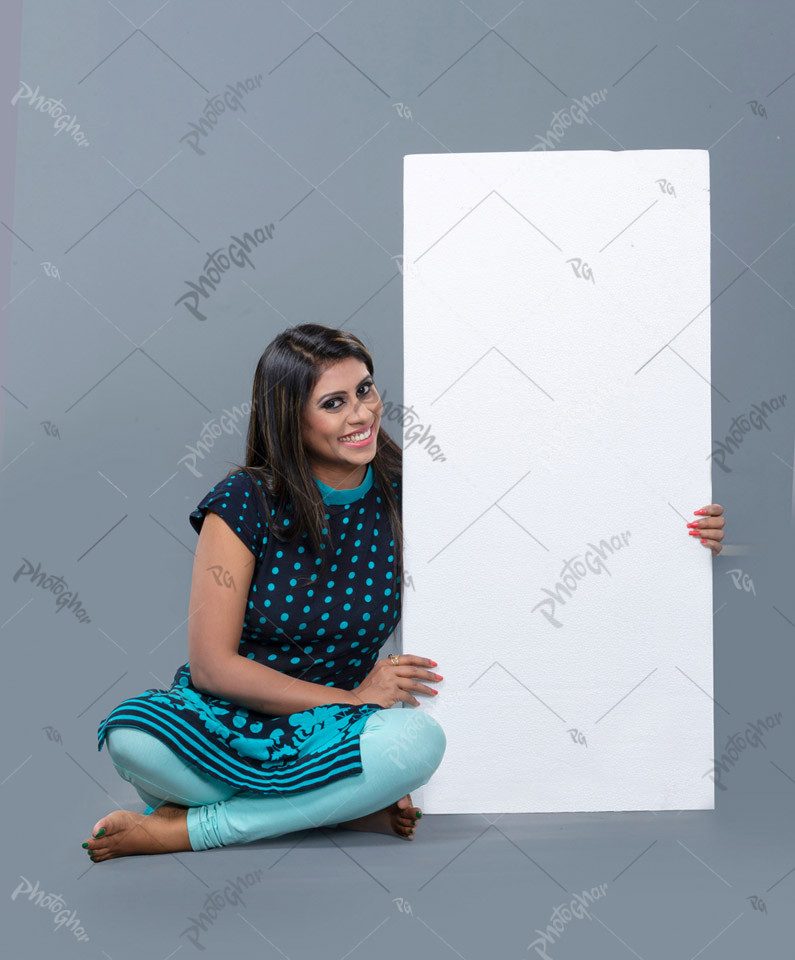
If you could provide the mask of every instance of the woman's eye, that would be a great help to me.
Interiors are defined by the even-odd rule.
[[[370,392],[370,388],[374,387],[374,381],[369,381],[359,386],[359,391],[364,390],[366,391],[365,395]],[[328,405],[334,403],[339,400],[341,402],[343,398],[331,398],[324,405],[325,409],[335,410],[338,408],[335,406],[331,407]]]

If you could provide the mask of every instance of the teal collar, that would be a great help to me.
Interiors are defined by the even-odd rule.
[[[373,484],[373,473],[372,464],[368,464],[368,468],[363,482],[357,487],[346,489],[336,489],[322,482],[316,476],[314,479],[320,490],[325,504],[341,504],[350,503],[362,498],[369,490]]]

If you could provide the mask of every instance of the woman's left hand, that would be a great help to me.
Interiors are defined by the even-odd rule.
[[[698,515],[705,514],[702,518],[687,524],[688,530],[688,535],[693,537],[698,536],[702,545],[710,549],[713,557],[721,551],[722,547],[720,542],[724,536],[725,520],[723,516],[724,511],[723,507],[717,504],[711,504],[693,512]]]

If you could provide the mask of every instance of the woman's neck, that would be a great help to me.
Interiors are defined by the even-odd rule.
[[[365,496],[373,484],[373,473],[372,468],[369,463],[364,469],[364,478],[356,486],[337,486],[330,484],[316,476],[313,477],[321,492],[323,501],[327,504],[337,504],[351,503]],[[345,478],[350,483],[351,477],[349,473]]]
[[[344,490],[353,489],[362,485],[366,478],[370,464],[368,463],[361,466],[353,467],[343,467],[338,470],[330,469],[326,467],[317,468],[312,470],[314,478],[324,484],[337,490]]]

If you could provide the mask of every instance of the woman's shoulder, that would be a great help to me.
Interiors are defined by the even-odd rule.
[[[245,519],[247,527],[261,535],[267,531],[271,514],[271,509],[267,484],[254,474],[242,468],[236,467],[214,485],[205,495],[190,515],[190,523],[198,533],[208,509],[223,516]]]
[[[238,467],[227,475],[222,482],[222,486],[241,495],[254,500],[259,511],[268,519],[272,511],[274,500],[272,490],[272,483],[267,475],[261,475],[257,472],[249,469]]]
[[[236,467],[231,470],[210,489],[209,494],[244,494],[248,492],[249,496],[255,490],[262,493],[264,497],[269,497],[269,487],[267,482],[263,483],[261,478],[247,468]]]

